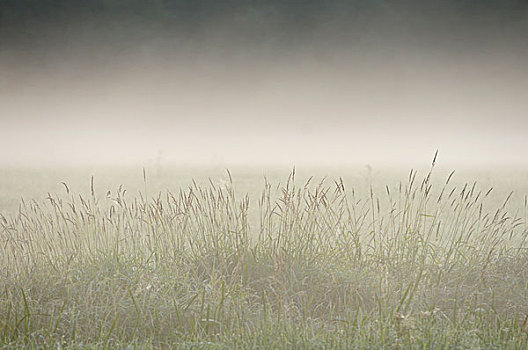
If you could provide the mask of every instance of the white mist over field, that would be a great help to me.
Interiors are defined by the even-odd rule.
[[[431,55],[420,60],[416,57],[359,59],[355,56],[349,59],[326,57],[304,60],[300,57],[284,60],[233,63],[224,58],[218,62],[124,62],[108,61],[102,68],[83,65],[67,68],[55,66],[46,71],[28,71],[21,67],[12,67],[1,87],[0,106],[3,124],[0,141],[0,160],[4,163],[74,163],[143,163],[155,157],[173,163],[218,165],[224,163],[339,164],[384,163],[410,164],[428,161],[436,149],[440,150],[443,162],[474,164],[517,164],[525,162],[528,101],[524,94],[528,89],[528,71],[519,62],[503,63],[435,57]]]

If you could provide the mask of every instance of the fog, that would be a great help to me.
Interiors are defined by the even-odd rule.
[[[528,67],[527,6],[513,1],[510,7],[470,5],[466,8],[429,6],[407,1],[399,5],[384,3],[381,7],[340,11],[338,7],[312,9],[296,2],[290,9],[279,1],[271,15],[255,5],[234,7],[232,12],[212,8],[205,16],[203,7],[199,16],[183,15],[187,22],[169,30],[165,21],[128,15],[118,22],[114,11],[107,19],[91,16],[90,10],[64,17],[4,16],[0,56],[0,165],[21,165],[144,164],[155,161],[169,164],[202,165],[306,164],[315,165],[384,164],[411,165],[428,163],[438,148],[443,165],[491,166],[500,165],[526,166],[528,119]]]

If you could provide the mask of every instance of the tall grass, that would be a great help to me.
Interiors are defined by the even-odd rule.
[[[450,184],[451,175],[438,187],[431,170],[422,177],[411,170],[408,181],[362,197],[341,180],[331,184],[311,179],[299,187],[293,171],[283,186],[265,182],[259,200],[251,203],[248,196],[236,197],[232,184],[199,186],[195,183],[177,193],[165,192],[149,198],[146,180],[144,193],[131,198],[122,187],[102,197],[95,196],[93,178],[89,197],[73,194],[65,183],[63,195],[48,195],[47,202],[22,201],[17,215],[0,218],[0,342],[6,347],[79,347],[282,348],[521,348],[528,347],[526,317],[528,310],[528,261],[526,221],[505,212],[506,203],[487,203],[488,190],[480,190],[476,183],[458,187]]]

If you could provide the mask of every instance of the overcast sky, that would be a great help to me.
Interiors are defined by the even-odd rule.
[[[213,1],[183,1],[151,2],[124,1],[93,1],[93,7],[74,1],[35,6],[35,0],[9,1],[0,1],[0,165],[128,163],[144,164],[159,157],[165,162],[214,165],[245,164],[417,164],[429,162],[436,149],[440,149],[440,160],[446,165],[528,165],[528,159],[528,7],[524,1],[326,1],[225,1],[222,6]]]

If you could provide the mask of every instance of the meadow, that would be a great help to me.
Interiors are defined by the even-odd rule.
[[[235,168],[231,170],[159,167],[135,168],[0,168],[0,344],[5,348],[170,348],[193,349],[408,349],[525,349],[528,345],[528,269],[527,216],[528,172],[524,169],[438,169],[433,166],[417,170],[361,167],[278,169]]]

